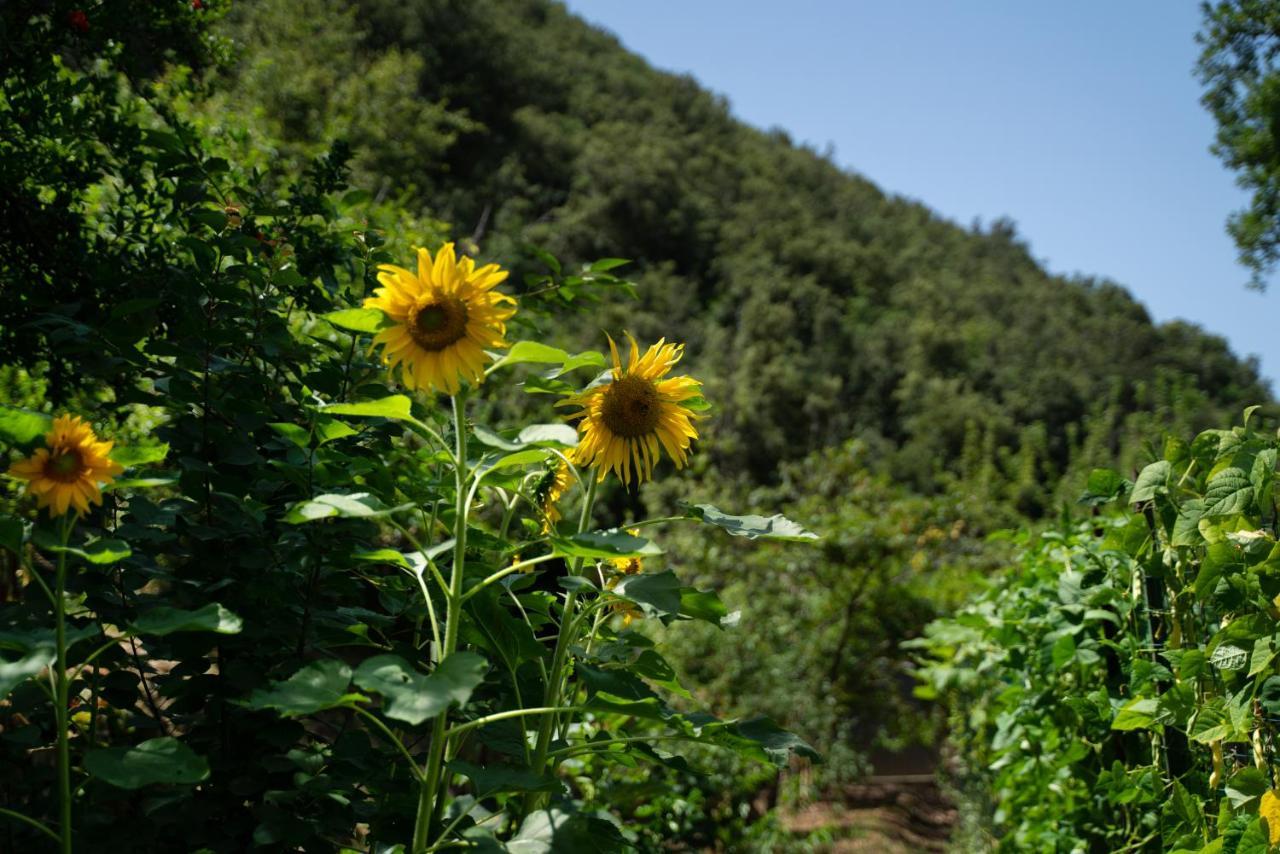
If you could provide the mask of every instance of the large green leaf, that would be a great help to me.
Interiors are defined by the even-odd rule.
[[[612,591],[617,595],[643,606],[646,612],[661,615],[675,615],[680,612],[682,604],[682,585],[674,573],[668,570],[656,573],[643,573],[627,576],[618,581]]]
[[[16,687],[27,679],[36,675],[53,664],[56,659],[56,647],[50,643],[40,645],[30,649],[18,659],[11,661],[0,659],[0,699],[4,698]]]
[[[56,553],[64,552],[96,565],[109,565],[130,557],[132,553],[130,546],[121,540],[106,538],[97,539],[80,547],[68,545],[63,547],[47,530],[37,527],[33,533],[33,538],[37,546],[44,550]]]
[[[204,631],[222,634],[238,634],[242,628],[241,619],[218,603],[210,603],[196,610],[183,610],[165,606],[156,607],[141,615],[133,626],[136,633],[154,636],[162,636],[177,632],[192,631]]]
[[[517,436],[511,439],[505,438],[494,431],[481,425],[476,425],[473,429],[473,435],[482,444],[505,451],[519,451],[532,448],[547,448],[551,447],[570,448],[577,444],[578,434],[574,428],[565,424],[550,423],[530,425],[521,430]]]
[[[52,429],[52,417],[46,414],[0,404],[0,444],[21,447],[29,446]]]
[[[754,539],[772,539],[798,541],[814,540],[819,539],[819,535],[806,529],[794,522],[779,514],[767,517],[756,515],[737,516],[725,513],[711,504],[689,505],[690,517],[720,527],[733,535]]]
[[[196,784],[208,778],[210,773],[208,763],[188,747],[173,737],[160,737],[143,742],[133,747],[115,747],[89,751],[84,757],[84,765],[91,775],[120,788],[135,789],[154,784]]]
[[[161,443],[149,445],[130,445],[114,447],[110,454],[112,460],[127,468],[163,461],[167,456],[169,449],[168,444]]]
[[[1123,706],[1117,713],[1111,725],[1111,729],[1123,731],[1152,728],[1155,724],[1155,718],[1158,708],[1158,703],[1156,699],[1139,697],[1132,700]]]
[[[1203,500],[1204,508],[1204,515],[1208,517],[1229,515],[1247,512],[1252,502],[1254,489],[1247,475],[1241,468],[1229,467],[1217,473],[1209,480]]]
[[[654,556],[661,555],[662,551],[655,543],[643,537],[634,535],[619,529],[587,532],[566,537],[551,537],[551,545],[556,553],[568,557],[578,557],[588,559],[611,559]]]
[[[376,497],[367,493],[353,493],[351,494],[326,494],[295,504],[284,516],[283,521],[293,524],[299,524],[327,518],[376,518],[388,516],[412,506],[408,504],[389,508]]]
[[[449,656],[429,675],[420,674],[405,660],[393,654],[378,655],[363,662],[355,671],[354,681],[360,688],[383,695],[385,701],[383,712],[387,717],[416,725],[439,714],[452,704],[465,705],[474,689],[482,682],[488,667],[484,658],[472,652],[460,651]]]
[[[352,403],[342,403],[325,406],[322,411],[329,415],[338,415],[368,417],[381,417],[396,420],[414,420],[411,411],[411,399],[404,395],[394,395],[375,400]]]
[[[1133,491],[1129,499],[1130,503],[1135,504],[1150,500],[1159,492],[1165,491],[1171,471],[1171,463],[1166,460],[1160,460],[1144,467],[1136,480]]]
[[[375,333],[384,328],[395,325],[395,321],[390,318],[381,310],[373,308],[351,308],[332,312],[322,315],[323,319],[335,326],[346,330],[363,333]]]
[[[514,766],[501,764],[490,764],[484,767],[464,760],[455,760],[448,763],[449,769],[470,779],[477,797],[483,797],[499,792],[556,792],[563,790],[563,784],[552,775],[539,775],[527,767]]]
[[[620,854],[633,849],[611,822],[595,817],[567,812],[554,808],[532,812],[524,820],[518,833],[505,845],[509,854],[583,854],[588,851],[594,854]]]
[[[777,766],[782,767],[787,765],[792,754],[798,755],[818,762],[822,761],[822,756],[800,737],[780,727],[769,717],[756,717],[733,725],[729,728],[737,735],[756,743]]]
[[[253,692],[245,703],[251,709],[276,709],[284,716],[296,716],[305,715],[367,699],[361,695],[347,693],[352,675],[351,669],[343,662],[329,659],[309,663],[286,680]]]

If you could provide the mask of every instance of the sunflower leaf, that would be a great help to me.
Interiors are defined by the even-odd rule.
[[[0,404],[0,442],[12,446],[23,447],[33,443],[52,428],[52,417],[46,414]]]
[[[413,421],[410,398],[404,395],[393,395],[376,400],[353,403],[332,404],[321,408],[326,414],[371,417],[381,417],[396,420]]]
[[[728,514],[709,504],[688,505],[689,517],[720,527],[732,535],[755,539],[772,539],[792,541],[810,541],[820,539],[819,535],[804,528],[800,525],[779,514],[767,517],[752,514],[739,516]]]
[[[314,662],[303,667],[286,680],[255,691],[243,704],[249,708],[258,710],[272,708],[287,717],[311,714],[327,709],[351,704],[368,699],[361,694],[346,693],[353,675],[349,665],[337,660],[327,659]]]
[[[328,313],[321,317],[332,325],[350,331],[362,333],[375,333],[396,323],[379,309],[371,308],[351,308]]]
[[[208,778],[210,771],[207,761],[174,737],[161,737],[148,740],[130,748],[121,746],[89,751],[85,756],[84,765],[91,775],[120,788],[136,789],[153,784],[196,784]]]
[[[167,455],[169,450],[168,444],[162,443],[157,445],[143,446],[133,445],[113,448],[109,456],[114,461],[127,468],[155,462],[163,461]]]
[[[196,610],[185,610],[164,606],[156,607],[140,616],[133,627],[137,633],[155,636],[162,636],[177,632],[198,631],[214,632],[220,634],[238,634],[242,628],[242,622],[239,617],[218,603],[210,603]]]
[[[512,365],[529,363],[562,365],[571,358],[567,351],[532,341],[519,341],[512,345],[505,354],[496,360],[488,369],[490,373],[504,367]]]
[[[283,521],[292,524],[300,524],[321,519],[337,517],[346,518],[379,518],[388,516],[413,506],[409,504],[392,507],[387,507],[376,497],[367,493],[354,493],[350,494],[326,494],[295,504],[284,517]]]
[[[634,535],[618,529],[587,532],[567,537],[551,537],[551,544],[556,553],[564,556],[591,559],[611,559],[654,556],[661,555],[662,551],[656,544],[646,538]]]

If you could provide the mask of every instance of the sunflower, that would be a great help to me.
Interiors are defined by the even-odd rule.
[[[90,504],[102,504],[100,484],[109,484],[124,468],[107,457],[114,442],[98,440],[90,425],[77,416],[64,415],[54,419],[52,430],[45,437],[46,447],[37,449],[31,458],[14,463],[8,470],[8,474],[28,481],[27,490],[36,497],[40,508],[49,507],[51,517],[63,515],[73,506],[78,516],[87,512]]]
[[[393,368],[400,365],[403,382],[410,388],[457,393],[463,379],[475,384],[483,382],[485,365],[491,358],[484,349],[506,347],[505,322],[515,313],[514,298],[493,290],[509,275],[494,263],[478,268],[471,257],[456,258],[453,243],[446,243],[433,258],[426,249],[418,248],[418,273],[392,265],[380,265],[378,279],[381,285],[362,305],[383,311],[395,324],[377,333],[373,344],[383,346],[383,361]]]
[[[563,460],[553,472],[549,472],[547,476],[539,486],[540,500],[540,508],[544,517],[542,533],[546,534],[552,532],[562,516],[558,504],[571,485],[571,474],[569,464]]]
[[[701,382],[686,376],[664,378],[683,356],[683,345],[669,344],[663,339],[652,346],[641,356],[635,339],[628,334],[631,347],[629,361],[624,369],[615,341],[609,339],[613,363],[611,381],[566,398],[558,404],[580,407],[568,418],[579,419],[580,442],[572,453],[574,462],[597,467],[597,480],[603,481],[608,471],[614,470],[628,486],[633,475],[639,483],[651,478],[653,468],[663,447],[679,469],[686,463],[691,442],[698,436],[692,422],[699,417],[686,404],[701,395]]]

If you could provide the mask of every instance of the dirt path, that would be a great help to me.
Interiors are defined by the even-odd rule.
[[[944,852],[956,817],[955,809],[941,794],[932,775],[873,776],[864,783],[847,787],[839,800],[819,801],[795,812],[783,813],[783,823],[793,833],[806,834],[820,830],[827,830],[834,838],[830,851],[839,854],[847,852],[877,852],[881,854],[903,854],[919,852]]]

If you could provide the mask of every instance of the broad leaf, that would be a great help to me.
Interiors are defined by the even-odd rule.
[[[84,765],[91,775],[120,788],[135,789],[154,784],[196,784],[208,778],[210,773],[208,763],[188,747],[173,737],[160,737],[143,742],[133,747],[115,747],[89,751],[84,757]]]
[[[251,709],[276,709],[284,716],[297,716],[310,714],[327,709],[350,704],[355,701],[365,699],[360,694],[347,694],[352,675],[350,667],[340,661],[327,659],[308,664],[286,680],[253,692],[245,703]]]
[[[448,656],[429,676],[419,673],[401,657],[390,654],[376,656],[365,661],[355,670],[354,681],[360,688],[383,695],[385,701],[383,712],[387,717],[416,725],[439,714],[452,704],[465,705],[474,689],[481,683],[488,668],[484,659],[475,653],[460,651]]]
[[[819,539],[819,535],[805,529],[798,524],[779,514],[767,517],[756,515],[738,516],[727,514],[710,504],[690,505],[690,517],[718,526],[733,535],[754,539],[772,539],[798,541],[814,540]]]
[[[222,634],[238,634],[242,628],[241,619],[218,603],[210,603],[194,611],[162,606],[154,608],[139,617],[134,626],[136,633],[154,636],[162,636],[177,632],[192,631],[204,631]]]
[[[52,429],[53,418],[46,414],[0,404],[0,444],[21,447],[29,446]]]
[[[4,698],[16,687],[27,679],[40,673],[56,661],[56,647],[51,643],[37,646],[29,650],[21,657],[12,661],[0,660],[0,699]]]
[[[640,605],[648,612],[663,615],[675,615],[679,613],[682,603],[682,586],[675,574],[669,570],[657,573],[643,573],[624,577],[615,586],[613,590],[616,594]]]
[[[470,779],[477,796],[482,797],[499,792],[556,792],[563,790],[563,785],[554,776],[537,774],[527,767],[497,764],[491,764],[485,767],[463,760],[453,760],[446,765],[449,769]]]
[[[1136,480],[1133,491],[1129,498],[1130,503],[1135,504],[1150,500],[1159,492],[1165,491],[1171,471],[1171,463],[1166,460],[1160,460],[1144,467]]]
[[[372,308],[352,308],[332,312],[322,315],[323,319],[335,326],[346,330],[363,333],[375,333],[384,328],[395,325],[395,322],[380,310]]]
[[[405,505],[389,508],[377,498],[367,493],[354,493],[350,494],[325,494],[294,505],[283,518],[286,523],[298,524],[322,519],[338,517],[345,518],[375,518],[389,516],[411,505]]]
[[[126,468],[163,461],[167,455],[169,450],[168,444],[161,444],[141,446],[137,445],[118,446],[113,448],[110,454],[110,458]]]
[[[1218,472],[1209,480],[1203,500],[1204,508],[1204,515],[1208,517],[1228,515],[1246,512],[1252,502],[1254,489],[1246,473],[1238,468],[1231,467]]]
[[[52,534],[38,527],[33,534],[36,543],[41,549],[55,553],[64,552],[96,565],[109,565],[130,557],[132,553],[128,543],[115,539],[98,539],[81,547],[71,546],[63,546],[54,539]]]
[[[354,403],[342,403],[325,406],[322,411],[329,415],[338,415],[368,417],[381,417],[396,420],[414,420],[411,411],[411,399],[404,395],[393,395],[381,399]]]
[[[595,854],[620,854],[633,849],[612,823],[599,818],[566,812],[554,807],[550,809],[536,811],[526,816],[517,835],[505,844],[508,854],[579,854],[586,851]]]
[[[662,551],[656,544],[645,538],[618,529],[595,531],[578,534],[568,537],[551,537],[551,544],[556,553],[564,556],[592,559],[611,559],[654,556],[661,555]]]

